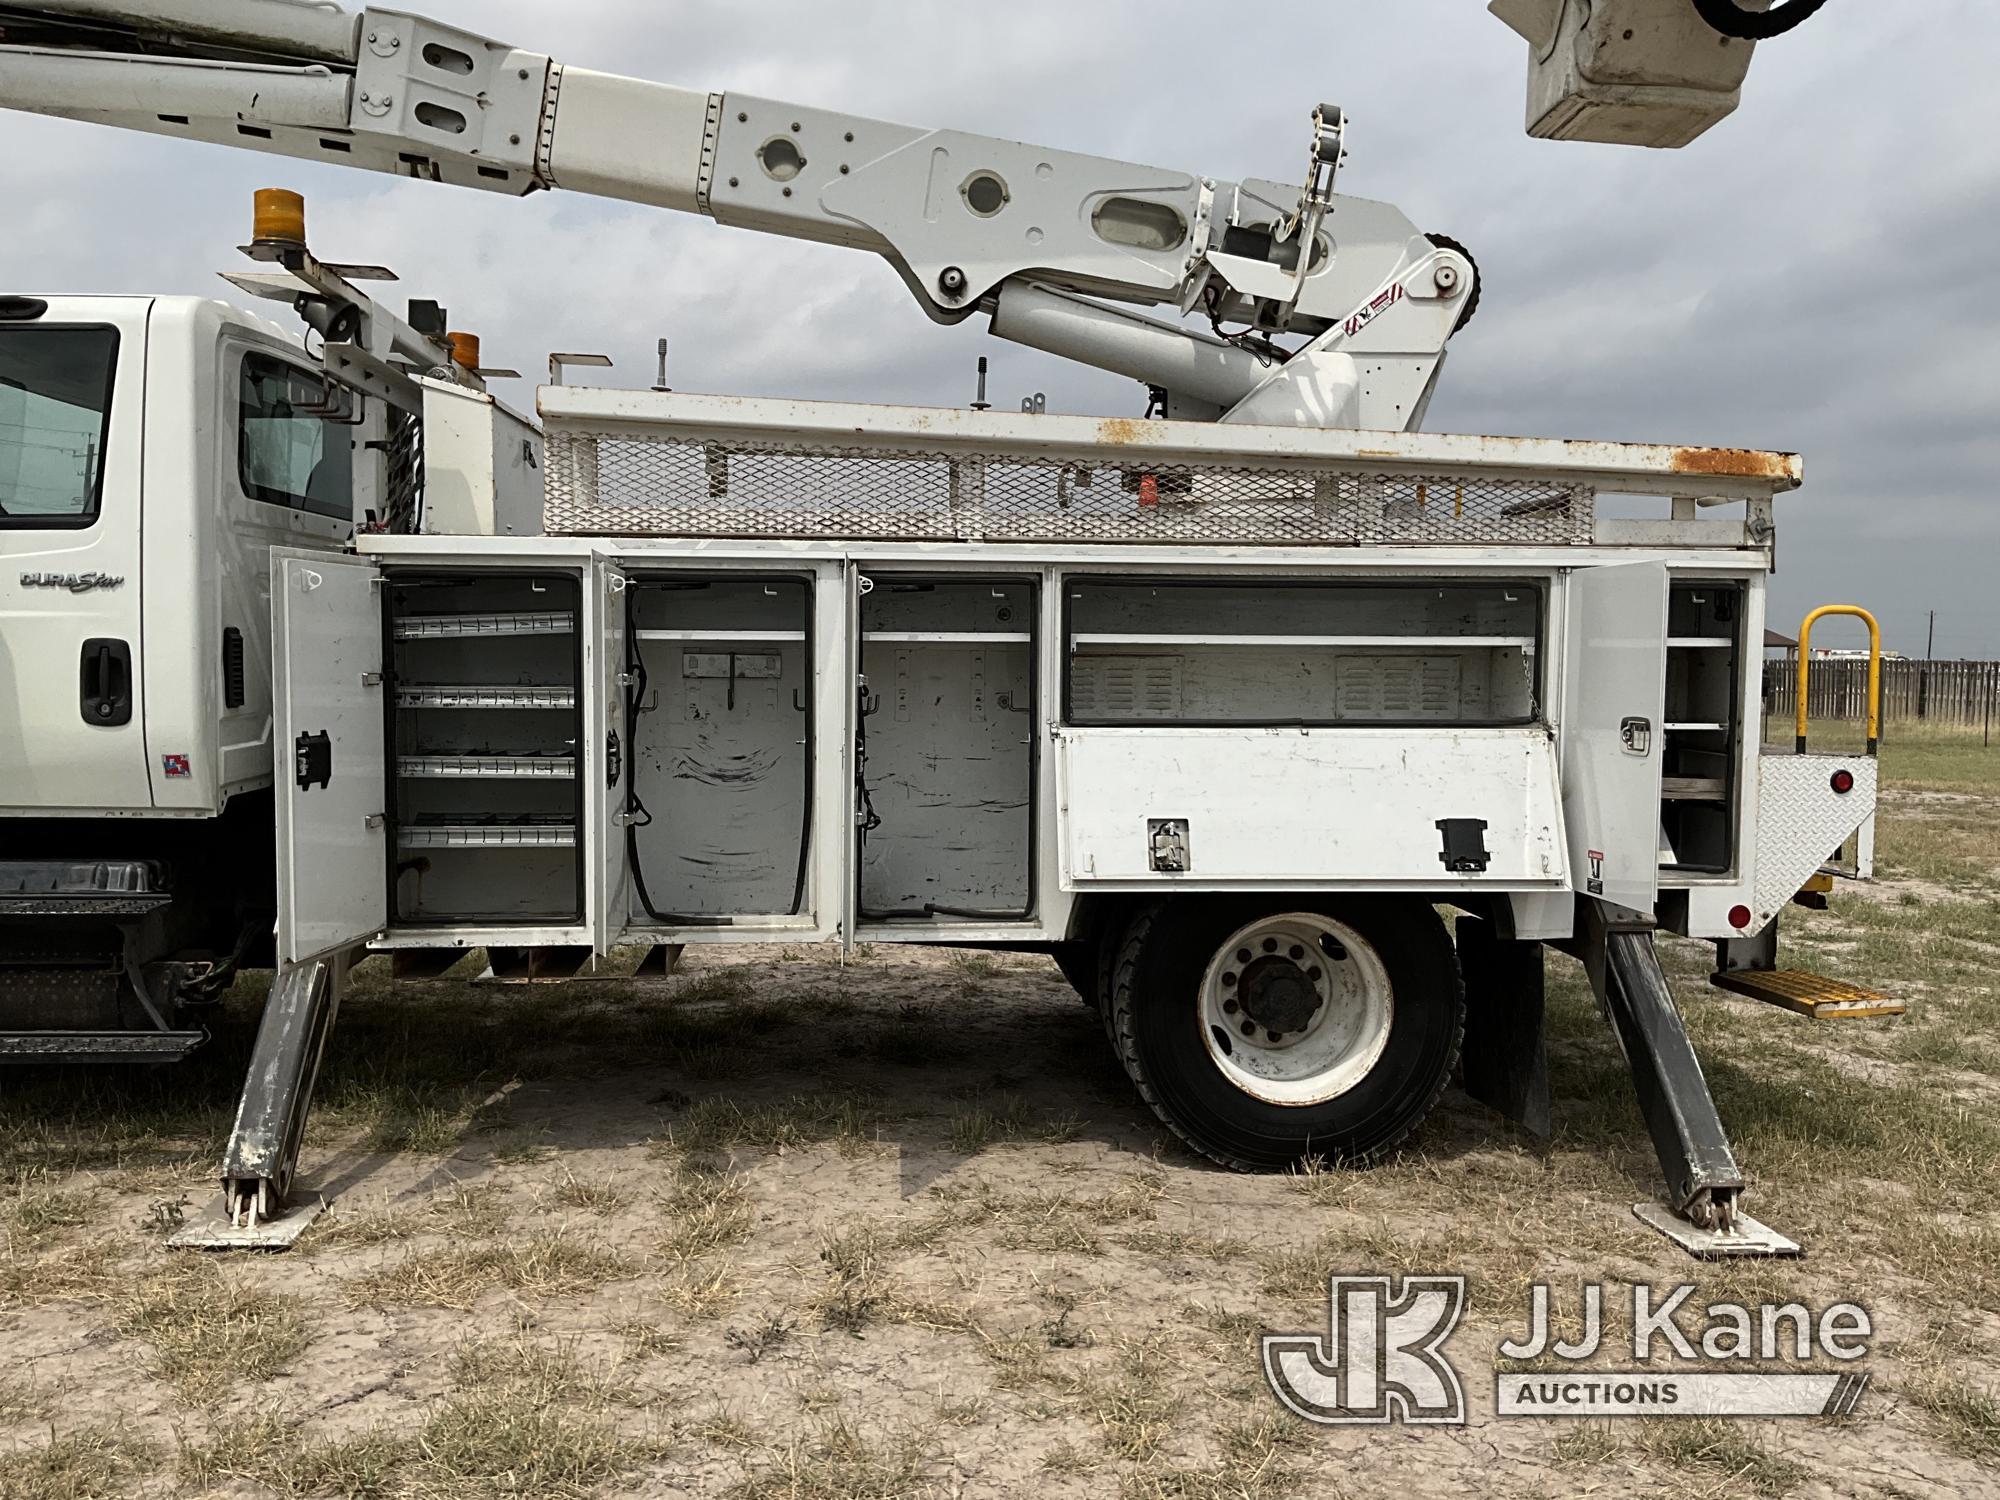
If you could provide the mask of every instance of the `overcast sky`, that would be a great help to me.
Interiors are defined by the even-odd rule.
[[[1995,228],[2000,228],[2000,5],[1972,0],[1837,0],[1794,35],[1760,47],[1739,113],[1680,153],[1536,142],[1522,134],[1525,47],[1475,0],[1348,0],[1196,6],[1134,0],[1011,0],[1003,6],[786,0],[741,4],[412,0],[407,6],[573,63],[701,88],[743,90],[907,123],[960,128],[1224,177],[1300,178],[1313,105],[1339,102],[1354,118],[1342,191],[1397,202],[1418,224],[1466,242],[1484,274],[1484,307],[1453,348],[1429,422],[1431,429],[1766,447],[1805,453],[1807,487],[1780,503],[1780,565],[1772,622],[1788,631],[1811,604],[1836,600],[1872,604],[1898,650],[1922,652],[1927,611],[1937,611],[1937,655],[2000,657],[2000,371]],[[980,318],[948,331],[927,321],[886,263],[851,251],[779,241],[664,212],[555,193],[518,201],[26,116],[0,115],[0,290],[228,293],[212,272],[237,265],[254,186],[287,185],[307,193],[313,246],[326,258],[384,262],[483,336],[486,358],[530,375],[496,388],[524,408],[550,348],[609,352],[618,384],[649,384],[656,337],[671,336],[677,389],[957,404],[970,399],[975,357],[991,356],[997,402],[1042,389],[1055,410],[1137,413],[1139,388],[990,339]]]

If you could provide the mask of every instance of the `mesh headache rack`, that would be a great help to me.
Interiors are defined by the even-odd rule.
[[[541,393],[546,433],[546,530],[557,535],[976,541],[1167,545],[1551,545],[1594,541],[1599,489],[1704,500],[1763,499],[1798,484],[1798,461],[1785,454],[1432,434],[1384,434],[765,400],[552,387]]]

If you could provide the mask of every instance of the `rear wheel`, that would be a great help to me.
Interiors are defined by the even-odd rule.
[[[1122,936],[1111,986],[1112,1040],[1136,1085],[1161,1118],[1195,1149],[1233,1168],[1282,1166],[1310,1156],[1357,1163],[1379,1156],[1407,1137],[1428,1113],[1451,1076],[1463,1032],[1463,985],[1448,932],[1428,903],[1410,898],[1368,896],[1318,900],[1263,897],[1173,899],[1140,913]]]

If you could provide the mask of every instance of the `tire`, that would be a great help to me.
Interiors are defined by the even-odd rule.
[[[1448,931],[1428,902],[1404,897],[1290,898],[1173,898],[1139,912],[1118,944],[1111,1007],[1114,1046],[1138,1090],[1163,1121],[1193,1149],[1234,1170],[1277,1169],[1311,1157],[1357,1165],[1381,1157],[1408,1137],[1427,1116],[1453,1075],[1465,1024],[1463,982]],[[1253,1023],[1253,1010],[1282,1031]]]

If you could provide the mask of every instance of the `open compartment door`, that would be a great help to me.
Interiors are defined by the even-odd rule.
[[[278,749],[277,785],[278,899],[277,957],[285,965],[358,944],[381,930],[387,923],[388,870],[382,616],[376,565],[357,558],[279,551],[273,552],[272,603],[275,738]]]
[[[1667,571],[1661,563],[1641,563],[1576,569],[1570,576],[1566,595],[1560,752],[1562,797],[1574,889],[1612,904],[1650,914],[1657,896],[1665,700]]]
[[[585,804],[592,864],[587,897],[597,952],[606,953],[622,939],[630,917],[631,879],[626,830],[634,738],[629,718],[627,574],[609,563],[601,563],[590,593],[594,618],[586,618],[583,635],[585,684],[584,720],[587,751],[579,760],[589,778]]]

